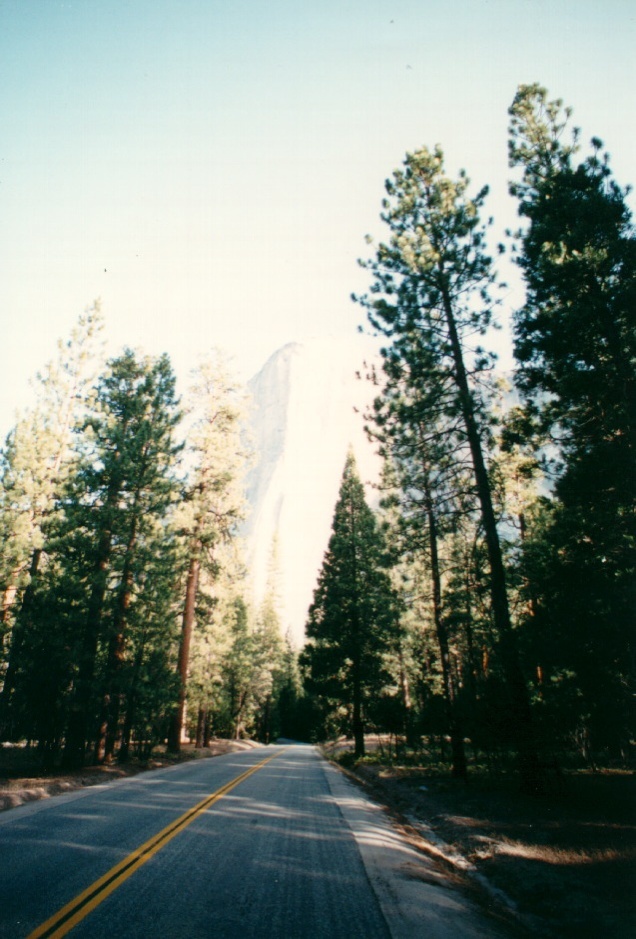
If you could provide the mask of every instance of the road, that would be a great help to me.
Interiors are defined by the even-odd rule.
[[[65,936],[117,939],[199,939],[301,939],[446,939],[452,937],[489,939],[505,935],[438,876],[430,863],[399,837],[382,812],[310,746],[268,747],[188,763],[14,809],[0,816],[0,938],[11,939]]]

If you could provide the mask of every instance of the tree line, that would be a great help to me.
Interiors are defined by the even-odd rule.
[[[273,544],[268,589],[260,609],[252,610],[237,532],[244,512],[242,478],[249,454],[244,433],[244,394],[219,356],[202,366],[185,402],[178,401],[170,360],[126,350],[104,363],[100,349],[101,313],[92,307],[38,382],[37,406],[19,419],[2,449],[0,500],[0,740],[31,740],[47,763],[72,766],[150,752],[159,741],[178,751],[185,730],[202,746],[214,735],[317,739],[348,732],[361,758],[369,730],[380,730],[416,753],[437,748],[456,776],[465,778],[472,760],[506,768],[514,760],[527,790],[536,789],[545,766],[554,761],[592,764],[629,758],[632,741],[636,541],[634,456],[636,241],[627,200],[597,139],[585,157],[569,110],[537,84],[520,86],[510,109],[509,157],[521,225],[510,235],[513,257],[525,286],[525,303],[513,313],[515,370],[511,385],[502,378],[487,343],[501,299],[484,211],[488,187],[472,195],[468,175],[447,176],[441,147],[410,152],[387,183],[381,217],[390,234],[361,265],[369,272],[370,290],[357,298],[382,346],[379,362],[367,367],[376,394],[365,425],[384,463],[377,510],[370,507],[352,455],[347,457],[328,547],[306,623],[307,644],[299,656],[282,637],[278,612],[276,548]]]
[[[244,512],[242,478],[248,455],[244,437],[244,391],[231,377],[220,353],[201,366],[184,406],[175,395],[175,377],[167,356],[149,357],[129,349],[105,362],[101,350],[102,315],[97,304],[82,316],[70,340],[60,346],[58,358],[37,378],[37,404],[16,423],[2,451],[2,486],[0,493],[2,624],[0,715],[0,740],[34,742],[45,765],[71,767],[147,754],[162,740],[178,752],[185,729],[204,747],[212,734],[269,736],[278,732],[279,717],[271,699],[284,686],[298,684],[293,659],[281,635],[275,599],[269,591],[260,610],[251,610],[236,535]]]
[[[570,111],[537,84],[519,87],[510,110],[509,156],[521,225],[512,235],[514,258],[525,283],[525,303],[514,313],[515,388],[502,389],[492,354],[484,345],[498,306],[496,268],[488,248],[489,223],[482,220],[487,187],[470,196],[468,175],[447,176],[441,147],[411,152],[387,183],[382,216],[390,235],[362,265],[370,274],[370,292],[358,298],[375,333],[383,338],[380,366],[369,369],[377,394],[366,425],[386,462],[376,531],[352,463],[347,464],[329,547],[307,625],[308,645],[302,657],[308,690],[316,696],[325,732],[350,728],[358,755],[365,753],[360,724],[361,696],[368,727],[394,731],[410,742],[439,739],[457,777],[467,776],[467,746],[492,765],[514,753],[526,789],[536,789],[547,764],[566,760],[591,762],[628,759],[633,739],[636,462],[634,452],[636,333],[636,242],[625,190],[617,186],[599,140],[581,160],[578,130],[570,128]]]

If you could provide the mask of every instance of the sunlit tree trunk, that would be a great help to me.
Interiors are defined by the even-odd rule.
[[[180,751],[182,737],[185,720],[188,668],[193,626],[195,619],[195,608],[201,564],[200,560],[201,544],[195,540],[192,549],[187,576],[178,663],[177,668],[180,682],[178,703],[172,719],[168,741],[169,750],[176,753]]]

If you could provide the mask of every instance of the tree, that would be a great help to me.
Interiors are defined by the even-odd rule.
[[[579,131],[568,132],[571,112],[536,84],[520,86],[510,109],[510,162],[522,175],[510,186],[525,225],[517,234],[518,261],[526,284],[526,301],[515,317],[516,382],[523,396],[525,424],[549,445],[542,451],[554,490],[549,523],[531,536],[525,556],[536,599],[537,622],[543,634],[552,636],[555,672],[574,668],[588,712],[584,719],[597,743],[620,753],[630,732],[627,719],[634,679],[631,633],[636,581],[636,449],[634,437],[636,410],[636,240],[626,193],[613,179],[607,155],[603,155],[601,142],[593,138],[590,155],[578,163]]]
[[[175,458],[181,448],[174,441],[174,429],[180,417],[175,396],[175,379],[167,356],[139,360],[133,351],[127,350],[109,363],[109,370],[98,382],[95,412],[87,420],[84,452],[78,469],[64,494],[57,549],[64,552],[63,566],[73,573],[76,584],[84,583],[85,599],[77,653],[77,665],[64,752],[65,765],[72,767],[83,764],[88,740],[96,739],[96,755],[101,758],[114,752],[114,739],[118,729],[121,694],[120,677],[127,638],[129,609],[142,575],[139,564],[141,546],[157,520],[165,516],[175,495]],[[96,672],[100,650],[105,661],[99,684]],[[101,717],[97,703],[101,683]],[[93,735],[91,724],[98,719],[99,723]]]
[[[519,248],[517,262],[523,273],[527,291],[525,304],[515,315],[516,382],[545,430],[550,432],[571,472],[592,448],[606,461],[611,477],[598,495],[617,485],[634,497],[634,419],[636,415],[636,327],[633,310],[636,293],[636,242],[625,192],[613,180],[607,155],[601,156],[601,141],[593,139],[591,156],[577,166],[572,163],[578,148],[578,131],[573,131],[571,144],[562,140],[571,111],[562,109],[561,101],[548,101],[546,90],[537,85],[521,86],[510,109],[510,164],[523,170],[521,181],[511,184],[511,193],[519,199],[519,214],[529,222],[518,234]]]
[[[314,594],[306,628],[308,640],[303,657],[309,676],[309,688],[325,700],[350,709],[350,722],[355,744],[355,756],[364,756],[365,710],[372,696],[378,696],[387,677],[383,665],[383,657],[394,642],[397,616],[380,533],[373,513],[367,505],[353,455],[348,453],[333,520],[332,533]]]
[[[242,438],[242,420],[244,405],[244,393],[230,374],[219,352],[200,367],[192,394],[193,426],[189,435],[190,473],[184,496],[183,512],[179,523],[184,546],[185,582],[178,664],[177,668],[180,688],[179,703],[174,712],[169,735],[169,748],[174,752],[179,752],[185,716],[190,650],[203,574],[207,575],[207,587],[213,584],[217,571],[216,549],[220,543],[233,537],[243,512],[244,501],[241,482],[247,459],[246,447]]]
[[[257,654],[258,683],[257,698],[258,713],[257,718],[257,737],[267,743],[279,733],[279,717],[278,712],[279,696],[285,672],[285,648],[279,612],[280,601],[279,590],[280,575],[278,534],[275,534],[272,544],[268,567],[268,573],[264,596],[258,611],[255,634]]]
[[[380,382],[381,392],[374,402],[367,431],[372,438],[380,443],[380,452],[393,468],[391,492],[384,505],[398,507],[399,515],[393,526],[393,545],[400,545],[402,557],[425,556],[430,574],[430,601],[434,629],[437,640],[447,720],[453,755],[453,775],[465,779],[467,771],[456,684],[451,667],[449,641],[443,597],[443,560],[441,556],[444,534],[457,524],[457,515],[474,511],[474,498],[465,498],[470,489],[462,464],[466,458],[457,432],[456,417],[444,414],[446,393],[444,381],[419,383],[412,370],[413,355],[407,358],[393,350],[384,352],[384,380]],[[417,355],[419,374],[424,371],[424,361],[431,351],[421,347]],[[429,360],[429,376],[433,373],[434,363]]]
[[[371,326],[393,341],[383,355],[391,363],[408,363],[408,377],[419,391],[431,385],[447,419],[461,418],[463,439],[469,452],[489,561],[492,611],[516,729],[516,743],[523,783],[529,790],[537,786],[537,758],[528,695],[508,603],[505,570],[485,453],[488,441],[488,409],[475,379],[487,369],[492,359],[478,346],[472,359],[472,379],[466,355],[475,336],[483,335],[492,324],[494,304],[491,295],[495,279],[491,260],[485,249],[486,232],[479,216],[488,190],[484,188],[472,199],[467,196],[469,181],[463,170],[455,182],[444,174],[442,151],[423,148],[405,157],[404,166],[386,184],[388,198],[384,200],[382,218],[391,230],[391,242],[379,245],[375,258],[362,264],[374,275],[370,295],[358,298],[366,309]]]
[[[58,356],[35,378],[36,402],[32,410],[22,414],[8,437],[0,456],[0,540],[3,545],[0,554],[0,677],[3,671],[3,651],[6,646],[7,668],[0,701],[0,732],[11,733],[6,721],[13,692],[15,660],[19,655],[22,641],[19,630],[13,628],[21,610],[23,622],[26,617],[42,562],[44,541],[43,528],[50,516],[62,485],[72,470],[74,433],[87,407],[100,360],[100,336],[103,325],[100,306],[97,300],[80,318],[69,339],[58,343]]]

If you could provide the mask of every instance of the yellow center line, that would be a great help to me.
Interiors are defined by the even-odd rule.
[[[82,920],[140,867],[208,808],[217,801],[283,751],[278,751],[255,765],[208,796],[139,847],[66,905],[29,935],[28,939],[55,939],[66,935]]]

